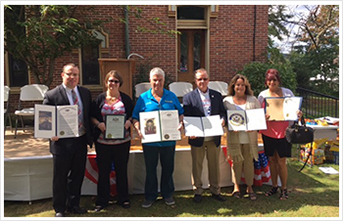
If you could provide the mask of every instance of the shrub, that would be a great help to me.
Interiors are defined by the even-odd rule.
[[[290,89],[294,94],[297,84],[296,79],[296,75],[293,71],[291,66],[287,64],[276,64],[256,62],[252,62],[244,66],[243,70],[239,71],[238,73],[246,76],[248,79],[251,85],[252,90],[254,91],[254,95],[257,97],[261,91],[265,90],[266,88],[265,83],[264,85],[265,79],[265,74],[268,69],[273,68],[277,69],[279,71],[281,78],[282,83],[281,86]]]

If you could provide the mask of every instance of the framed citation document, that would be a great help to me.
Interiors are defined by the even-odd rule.
[[[219,115],[211,115],[213,116],[202,117],[198,117],[184,116],[183,122],[184,122],[185,131],[185,135],[188,136],[205,137],[216,136],[220,136],[224,134],[223,128],[221,123],[222,121]]]
[[[125,133],[125,123],[126,115],[124,114],[118,115],[114,114],[110,114],[105,116],[105,123],[106,127],[105,134],[105,139],[124,139]]]
[[[35,138],[50,138],[54,136],[59,136],[57,137],[61,138],[79,137],[78,130],[78,105],[66,105],[56,106],[35,104],[34,127],[34,134]]]
[[[177,110],[159,110],[161,111],[141,112],[139,113],[140,117],[140,129],[143,136],[141,143],[146,143],[166,141],[170,141],[181,140],[181,132],[177,129],[179,125],[179,115]]]
[[[269,120],[282,121],[295,121],[298,119],[297,114],[297,110],[300,110],[302,102],[302,97],[266,97],[265,100],[265,108],[266,114],[269,114],[270,116]]]

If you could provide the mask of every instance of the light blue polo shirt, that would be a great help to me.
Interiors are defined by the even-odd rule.
[[[132,114],[132,118],[138,120],[139,122],[139,113],[141,112],[145,112],[163,110],[178,110],[179,116],[184,114],[184,111],[176,95],[172,92],[168,90],[164,89],[163,90],[163,95],[160,101],[160,103],[154,98],[151,91],[153,89],[149,89],[149,90],[141,94],[137,101]],[[166,146],[172,146],[176,144],[176,141],[163,141],[165,142],[160,142],[146,143],[143,145],[150,146],[157,146],[161,147]]]

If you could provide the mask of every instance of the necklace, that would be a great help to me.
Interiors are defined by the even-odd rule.
[[[113,102],[114,101],[118,100],[117,96],[118,98],[119,96],[114,95],[116,96],[111,96],[108,92],[107,96],[107,99]]]
[[[114,97],[109,97],[108,96],[109,100],[114,101],[118,98]]]

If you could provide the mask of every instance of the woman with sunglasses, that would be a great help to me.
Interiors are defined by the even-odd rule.
[[[123,85],[123,79],[120,73],[116,70],[112,70],[105,76],[104,85],[106,86],[107,90],[99,95],[93,102],[92,109],[92,122],[94,125],[94,134],[93,138],[95,143],[97,164],[98,166],[98,174],[97,197],[95,211],[100,211],[106,207],[107,207],[110,199],[110,182],[109,178],[112,167],[113,162],[116,174],[116,182],[118,198],[118,204],[125,208],[130,208],[128,189],[127,168],[131,143],[130,125],[131,127],[133,104],[132,99],[126,94],[118,90]],[[110,114],[121,115],[125,114],[124,133],[124,139],[105,139],[105,133],[106,127],[105,123],[106,115]]]

